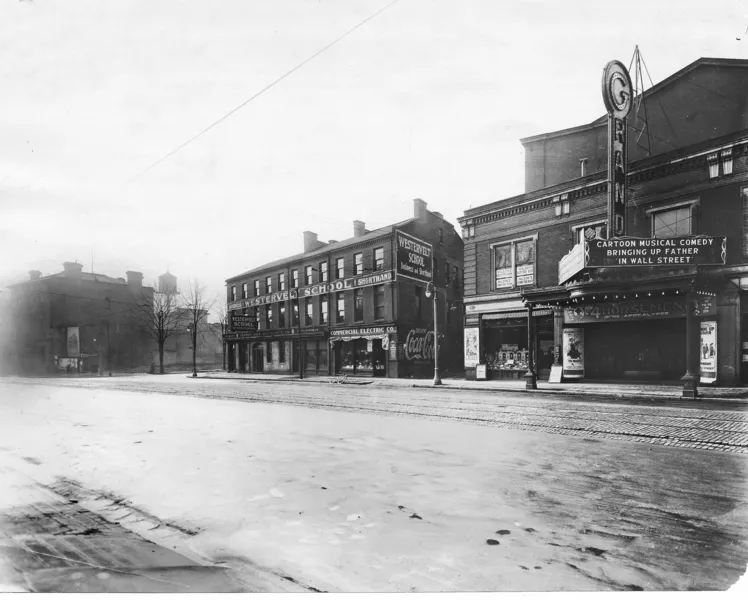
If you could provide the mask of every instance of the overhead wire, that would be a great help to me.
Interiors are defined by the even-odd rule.
[[[335,39],[282,75],[240,104],[172,150],[151,164],[142,171],[129,179],[127,183],[135,181],[166,160],[243,108],[257,98],[333,46],[395,4],[400,0],[392,0],[389,4],[378,10]]]

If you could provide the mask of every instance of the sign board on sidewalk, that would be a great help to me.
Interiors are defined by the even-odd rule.
[[[553,365],[551,368],[551,372],[548,381],[550,383],[561,383],[563,374],[563,365]]]
[[[486,380],[487,378],[487,366],[484,364],[478,364],[480,365],[476,365],[476,379],[479,380]]]

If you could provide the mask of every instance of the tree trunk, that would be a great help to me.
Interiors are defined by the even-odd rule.
[[[160,374],[164,374],[164,342],[162,341],[163,342],[159,342],[158,348],[159,354],[159,372]]]
[[[197,336],[197,332],[195,327],[195,331],[193,334],[193,354],[192,352],[193,358],[193,377],[196,373],[196,358]]]

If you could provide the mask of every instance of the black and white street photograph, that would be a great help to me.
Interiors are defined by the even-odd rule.
[[[703,593],[741,596],[748,588],[748,11],[739,0],[635,0],[625,3],[574,0],[1,0],[0,10],[0,593],[456,593]]]

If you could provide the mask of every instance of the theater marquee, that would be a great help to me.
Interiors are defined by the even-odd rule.
[[[585,267],[663,266],[684,265],[724,265],[726,261],[726,236],[683,236],[671,238],[639,238],[595,239],[585,241]]]

